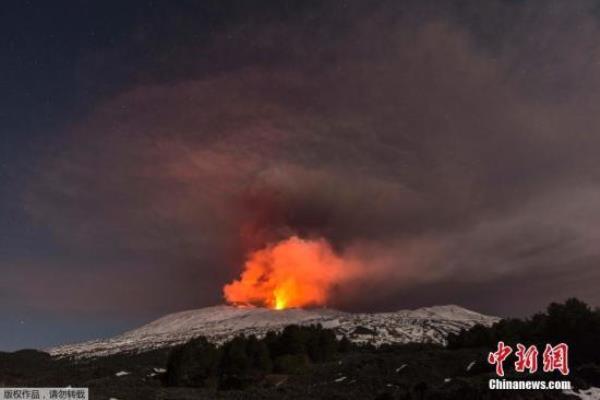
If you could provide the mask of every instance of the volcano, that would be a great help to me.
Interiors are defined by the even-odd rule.
[[[224,305],[216,306],[170,314],[141,327],[111,338],[94,340],[77,344],[64,345],[48,349],[49,354],[60,357],[95,357],[124,352],[142,352],[177,345],[196,337],[203,336],[212,342],[219,344],[241,334],[262,337],[269,331],[278,331],[291,324],[303,325],[320,324],[325,328],[333,329],[338,336],[345,336],[355,343],[368,343],[378,346],[383,344],[406,343],[432,343],[445,344],[447,335],[478,324],[490,326],[500,318],[485,315],[454,305],[438,306],[384,313],[351,313],[330,309],[307,309],[293,308],[282,310],[254,307],[239,307]]]

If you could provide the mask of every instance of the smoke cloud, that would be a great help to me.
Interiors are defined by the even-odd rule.
[[[324,7],[315,14],[303,13],[284,23],[263,21],[224,28],[212,37],[209,44],[187,43],[160,68],[180,72],[172,80],[151,78],[106,100],[72,127],[63,148],[40,162],[38,177],[27,185],[27,208],[34,219],[50,226],[80,254],[104,254],[90,275],[128,269],[112,259],[127,260],[143,271],[137,274],[137,287],[155,287],[158,281],[174,298],[167,307],[197,307],[221,301],[221,287],[239,276],[247,255],[290,237],[328,241],[334,253],[360,260],[360,270],[351,280],[330,288],[327,304],[351,310],[380,310],[438,303],[459,303],[485,312],[520,314],[535,310],[548,301],[575,294],[597,305],[600,301],[594,283],[600,278],[598,240],[600,235],[599,182],[600,117],[595,107],[600,102],[599,23],[592,2],[548,2],[544,4],[497,1],[483,5],[479,2],[461,2],[463,7],[426,3],[381,2],[369,7],[352,3],[342,12]],[[154,308],[151,290],[147,294],[134,293]],[[71,261],[84,269],[93,261],[79,258]],[[118,307],[106,296],[107,309]],[[100,289],[110,293],[112,285],[108,282]]]

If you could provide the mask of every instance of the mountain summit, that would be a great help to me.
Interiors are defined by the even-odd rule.
[[[325,328],[334,329],[338,335],[344,335],[354,342],[378,345],[390,343],[436,343],[445,344],[447,335],[480,324],[488,326],[500,319],[485,315],[454,305],[438,306],[384,313],[351,313],[328,309],[294,309],[276,310],[254,307],[237,307],[225,305],[219,305],[200,309],[180,312],[167,315],[141,327],[111,338],[55,347],[48,350],[51,355],[61,356],[90,357],[107,355],[122,352],[139,352],[183,343],[195,337],[204,336],[211,342],[222,343],[239,334],[262,336],[269,331],[278,330],[293,324],[301,325],[320,324]]]

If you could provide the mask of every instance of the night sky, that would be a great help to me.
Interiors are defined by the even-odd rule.
[[[0,350],[46,346],[115,334],[170,312],[222,303],[222,286],[239,276],[246,253],[290,236],[326,239],[339,254],[363,260],[364,269],[355,281],[335,288],[329,306],[351,311],[383,311],[439,304],[457,304],[488,314],[523,316],[571,296],[600,306],[600,110],[600,1],[413,1],[8,1],[0,6]]]

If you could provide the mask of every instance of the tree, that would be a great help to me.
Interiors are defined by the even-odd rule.
[[[220,366],[220,370],[222,374],[239,375],[247,374],[250,370],[251,366],[251,360],[246,351],[247,339],[242,336],[238,336],[223,345],[222,352],[223,353]]]
[[[270,352],[265,340],[259,340],[254,336],[249,336],[247,344],[247,353],[251,360],[252,367],[256,370],[262,372],[270,372],[272,369],[272,362]]]
[[[511,346],[521,343],[530,345],[534,344],[543,349],[547,343],[555,345],[559,343],[565,343],[569,345],[569,353],[570,361],[574,366],[589,363],[600,363],[600,347],[596,343],[600,333],[600,311],[591,309],[586,303],[572,297],[563,303],[551,303],[547,308],[545,313],[538,313],[527,319],[504,319],[490,327],[485,327],[477,325],[470,329],[448,337],[448,348],[473,347],[494,347],[500,340]]]
[[[309,364],[331,360],[342,347],[350,348],[350,342],[346,339],[344,346],[338,341],[333,331],[324,329],[319,325],[313,326],[288,326],[281,333],[270,332],[262,339],[258,339],[254,336],[238,336],[225,343],[218,348],[211,344],[205,338],[195,339],[172,351],[168,363],[168,381],[170,385],[181,386],[218,386],[219,388],[240,389],[262,380],[265,374],[274,371],[289,374],[302,372]]]
[[[167,381],[169,385],[174,386],[200,387],[207,386],[214,386],[214,382],[217,376],[221,353],[213,344],[208,342],[204,337],[193,339],[193,340],[182,346],[172,351],[168,360],[167,367]]]
[[[307,350],[306,346],[307,342],[308,335],[307,328],[302,328],[295,325],[291,325],[284,328],[279,338],[279,350],[281,354],[306,354]]]

